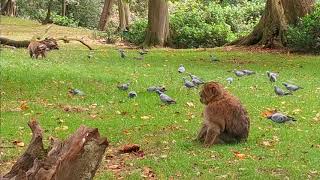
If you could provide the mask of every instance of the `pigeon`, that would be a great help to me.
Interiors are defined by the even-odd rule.
[[[304,89],[301,87],[296,85],[285,83],[282,84],[286,87],[286,89],[290,91],[290,92],[299,90],[300,89]]]
[[[146,53],[148,52],[143,49],[139,50],[138,53],[142,56],[146,54],[148,54]]]
[[[141,55],[140,57],[134,57],[134,60],[144,60],[144,56]]]
[[[276,86],[274,86],[274,92],[279,96],[292,95],[292,93],[288,92],[284,92],[280,87]]]
[[[184,86],[188,88],[192,88],[195,87],[195,84],[192,82],[188,80],[184,77],[183,79],[184,81]]]
[[[174,100],[170,97],[162,92],[158,90],[156,92],[158,93],[161,101],[166,104],[174,104],[177,102]]]
[[[119,49],[120,57],[124,59],[126,56],[124,52],[125,52],[123,49]]]
[[[255,74],[255,72],[250,70],[242,70],[242,72],[246,75],[251,75]]]
[[[180,65],[178,69],[179,74],[180,73],[184,73],[186,71],[184,66],[181,64]]]
[[[216,56],[212,55],[210,55],[210,58],[212,63],[220,61]]]
[[[244,71],[234,70],[234,72],[237,77],[241,77],[247,75],[243,72]]]
[[[126,89],[127,91],[129,87],[129,83],[123,83],[125,84],[121,84],[117,85],[118,89],[126,91]]]
[[[275,73],[267,71],[268,72],[266,72],[268,77],[271,82],[276,82],[278,75],[279,74]]]
[[[289,121],[296,121],[293,117],[285,115],[281,113],[275,113],[267,117],[269,119],[273,121],[274,122],[279,123],[283,123]]]
[[[234,79],[231,77],[230,77],[226,79],[229,84],[233,83]]]
[[[85,94],[85,93],[78,89],[71,89],[73,88],[69,89],[69,93],[73,95],[75,95],[84,96]]]
[[[134,98],[137,97],[137,93],[134,91],[130,91],[128,94],[129,99],[130,98]]]
[[[193,84],[197,86],[201,84],[204,84],[204,81],[200,78],[196,76],[191,74],[190,72],[189,75],[191,77],[192,81]]]
[[[146,89],[148,90],[146,91],[151,92],[156,92],[158,90],[162,92],[163,92],[167,91],[164,86],[152,86]]]

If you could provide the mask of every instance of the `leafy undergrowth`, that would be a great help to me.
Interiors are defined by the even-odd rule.
[[[47,59],[31,60],[26,50],[22,49],[12,50],[4,49],[1,53],[1,172],[6,172],[19,155],[23,152],[31,137],[26,122],[35,116],[44,128],[47,142],[49,135],[64,139],[82,124],[98,128],[101,133],[109,138],[111,144],[95,179],[114,178],[140,178],[144,177],[166,179],[170,177],[188,179],[196,177],[203,178],[285,178],[314,178],[319,176],[319,163],[320,141],[318,135],[320,131],[320,89],[318,68],[320,64],[320,58],[315,56],[288,55],[272,53],[216,50],[199,51],[187,50],[152,49],[141,62],[130,58],[138,55],[135,50],[128,50],[128,60],[121,60],[116,49],[98,48],[91,59],[87,57],[88,51],[82,47],[74,46],[62,46],[60,50],[49,52]],[[247,143],[232,145],[218,145],[211,148],[205,148],[192,140],[196,137],[202,118],[201,114],[203,107],[199,101],[198,89],[189,90],[183,87],[182,77],[188,75],[176,73],[178,65],[183,63],[188,71],[208,81],[213,80],[223,83],[230,92],[239,97],[248,110],[251,120],[251,131]],[[280,77],[277,86],[286,81],[298,84],[304,88],[292,96],[278,97],[273,94],[273,86],[266,77],[266,70],[279,71]],[[276,124],[266,119],[260,114],[268,108],[275,109],[296,117],[298,121],[292,124]],[[177,105],[163,106],[157,94],[146,92],[146,88],[153,85],[164,85],[168,90],[167,94],[176,99]],[[138,155],[119,155],[114,153],[122,146],[131,143],[139,144],[143,153]],[[138,98],[129,99],[126,92],[117,90],[117,83],[132,81],[129,90],[137,90]],[[237,78],[229,71],[235,69],[254,69],[258,74],[252,76]],[[83,97],[67,95],[69,87],[78,88],[87,94]],[[209,54],[215,54],[221,61],[212,65],[209,59]],[[228,86],[226,81],[226,77],[235,77],[235,82]]]

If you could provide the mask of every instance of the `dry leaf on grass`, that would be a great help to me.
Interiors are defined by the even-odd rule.
[[[138,152],[140,150],[140,146],[137,144],[126,144],[128,145],[124,145],[120,150],[119,148],[119,153],[127,153]]]
[[[267,108],[266,110],[261,113],[261,116],[265,118],[267,118],[267,117],[272,115],[273,114],[277,112],[277,110],[275,109],[271,109]]]
[[[19,147],[24,147],[25,146],[24,142],[23,142],[19,140],[16,140],[12,142],[13,144]]]
[[[246,157],[246,155],[239,152],[234,152],[235,157],[236,157],[241,160],[245,159]]]

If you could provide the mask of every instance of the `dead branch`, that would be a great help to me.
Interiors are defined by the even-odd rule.
[[[88,50],[93,50],[93,48],[91,47],[86,43],[82,40],[77,38],[70,38],[66,37],[63,37],[55,39],[58,40],[56,41],[61,40],[65,43],[69,43],[71,41],[77,41],[81,43],[87,47],[88,48],[90,49]]]

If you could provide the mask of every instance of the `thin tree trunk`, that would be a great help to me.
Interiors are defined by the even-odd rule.
[[[66,16],[66,0],[62,0],[62,7],[61,16]]]
[[[130,19],[130,9],[129,4],[130,3],[126,2],[124,4],[125,20],[125,24],[127,31],[129,29]]]
[[[148,7],[148,25],[145,39],[144,44],[144,46],[163,46],[167,44],[169,39],[169,18],[168,5],[166,0],[149,0]]]
[[[126,28],[125,20],[126,22],[125,15],[124,4],[123,0],[118,0],[118,4],[119,20],[119,25],[118,30],[120,31],[124,31]]]
[[[8,16],[16,16],[16,0],[10,0],[6,1],[2,0],[1,3],[1,14]]]
[[[99,23],[98,28],[99,30],[104,31],[107,23],[109,21],[111,14],[113,2],[115,0],[105,0],[103,9],[101,14]]]
[[[279,48],[287,46],[286,32],[289,25],[297,23],[299,18],[307,14],[313,9],[313,5],[315,4],[315,0],[267,0],[264,13],[259,22],[252,32],[247,36],[230,43],[227,45],[242,45],[246,46],[251,45],[255,45],[255,44],[270,48]]]
[[[48,5],[47,14],[45,20],[41,23],[44,24],[52,23],[51,16],[51,9],[53,0],[49,0]]]

